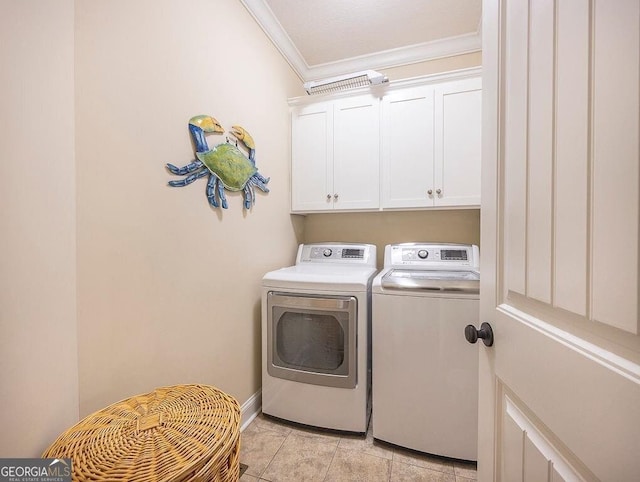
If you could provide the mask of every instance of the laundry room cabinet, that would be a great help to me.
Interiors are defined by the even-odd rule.
[[[292,212],[299,213],[363,210],[392,210],[453,207],[476,208],[480,206],[481,122],[481,81],[479,69],[401,81],[382,88],[371,89],[370,93],[351,96],[345,94],[315,102],[305,99],[294,103],[291,110],[292,134],[292,157],[291,168]]]
[[[362,95],[297,107],[292,112],[292,212],[374,209],[379,209],[380,173],[380,104],[378,99],[371,95]]]
[[[391,208],[413,208],[434,206],[434,90],[432,86],[421,86],[413,88],[404,89],[389,93],[382,101],[382,129],[384,133],[382,144],[382,175],[384,182],[382,189],[382,207]]]
[[[382,98],[382,208],[415,208],[465,206],[480,206],[481,130],[481,78],[476,77],[394,91]]]

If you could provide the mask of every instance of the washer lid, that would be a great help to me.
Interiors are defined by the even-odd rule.
[[[381,278],[381,287],[388,289],[419,290],[473,293],[479,293],[479,283],[480,277],[478,271],[464,270],[455,271],[449,270],[415,270],[391,269]]]

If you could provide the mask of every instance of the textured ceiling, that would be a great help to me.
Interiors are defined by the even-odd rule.
[[[394,66],[433,58],[480,50],[480,38],[481,0],[241,0],[256,20],[298,73],[305,80],[320,75],[345,73],[350,71]]]

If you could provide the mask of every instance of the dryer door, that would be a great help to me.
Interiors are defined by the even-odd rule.
[[[357,382],[356,371],[356,343],[357,301],[356,297],[340,296],[316,296],[286,293],[269,292],[267,298],[268,313],[267,328],[267,371],[271,376],[304,383],[343,388],[354,388]]]

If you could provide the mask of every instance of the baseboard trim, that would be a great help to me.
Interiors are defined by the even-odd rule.
[[[241,409],[241,423],[240,432],[244,431],[245,429],[261,411],[261,389],[260,389],[255,393],[247,400],[242,404]]]

